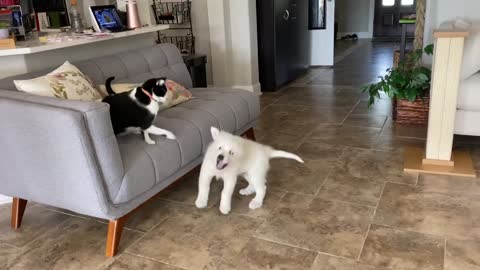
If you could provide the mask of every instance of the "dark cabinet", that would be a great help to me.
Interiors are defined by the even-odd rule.
[[[257,0],[257,13],[259,64],[260,82],[263,91],[273,91],[277,90],[284,85],[294,80],[306,72],[310,65],[310,34],[308,28],[308,1],[302,0]]]

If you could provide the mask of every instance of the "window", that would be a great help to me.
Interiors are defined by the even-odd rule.
[[[394,6],[395,4],[395,0],[382,0],[382,6]],[[406,0],[402,0],[402,4],[404,1]]]
[[[409,6],[414,4],[414,0],[401,0],[401,5],[404,6]]]

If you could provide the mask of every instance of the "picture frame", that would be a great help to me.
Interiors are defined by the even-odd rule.
[[[309,2],[309,19],[308,17],[309,25],[309,29],[312,30],[326,29],[326,18],[327,0],[308,0]]]

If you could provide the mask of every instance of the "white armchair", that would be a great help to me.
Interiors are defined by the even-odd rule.
[[[462,20],[458,20],[453,23],[457,28],[462,28],[469,32],[469,37],[465,41],[460,79],[459,90],[457,100],[457,108],[455,120],[455,134],[464,135],[480,136],[480,24],[473,25]]]

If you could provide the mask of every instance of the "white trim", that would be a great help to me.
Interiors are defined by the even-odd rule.
[[[260,83],[257,83],[253,85],[237,85],[231,86],[231,88],[238,89],[242,89],[247,90],[251,92],[260,94],[261,92],[261,87]]]
[[[2,195],[0,195],[0,205],[7,204],[12,202],[12,198]]]
[[[346,35],[348,35],[357,34],[359,39],[368,39],[372,38],[373,34],[374,33],[366,32],[338,32],[337,35],[337,39],[342,39],[340,38]]]

